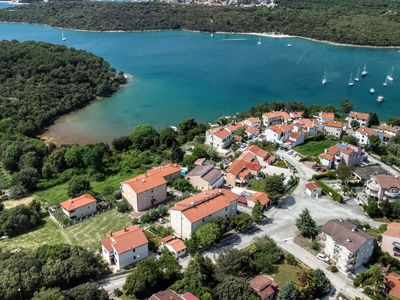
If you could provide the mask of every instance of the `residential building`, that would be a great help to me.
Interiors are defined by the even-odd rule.
[[[283,111],[271,111],[273,112],[268,112],[263,114],[262,119],[263,117],[263,125],[267,127],[273,125],[286,123],[290,118],[290,116],[287,112]]]
[[[382,131],[383,131],[384,135],[384,143],[390,143],[392,139],[400,134],[400,127],[398,126],[390,126],[386,124],[380,124],[377,128]]]
[[[142,260],[148,257],[148,241],[142,229],[137,226],[130,226],[116,232],[110,232],[109,236],[101,241],[102,247],[102,255],[107,262],[111,265],[115,265],[119,269]]]
[[[181,295],[177,294],[175,291],[171,290],[166,290],[154,294],[148,299],[151,300],[198,300],[200,299],[189,292],[185,293]]]
[[[305,136],[303,133],[299,132],[293,132],[291,133],[290,133],[289,137],[286,143],[292,148],[298,145],[303,144],[305,140]]]
[[[267,275],[258,275],[250,280],[249,284],[253,291],[258,295],[260,300],[270,300],[274,299],[278,292],[278,284],[274,282],[274,280],[271,276]]]
[[[335,117],[334,113],[330,112],[320,112],[317,118],[318,122],[322,125],[329,121],[334,121]]]
[[[318,127],[314,120],[306,118],[302,119],[296,120],[298,121],[294,123],[293,132],[300,132],[304,134],[305,136],[309,136],[316,135],[318,131]]]
[[[380,130],[362,126],[363,127],[359,127],[355,132],[354,135],[357,139],[358,143],[358,145],[363,146],[368,146],[369,144],[369,138],[372,136],[377,136],[382,144],[384,141],[384,132]]]
[[[198,166],[205,165],[211,165],[212,163],[210,161],[205,158],[198,158],[194,163],[194,165]]]
[[[201,191],[211,189],[218,188],[222,186],[224,182],[224,178],[222,172],[211,165],[200,165],[191,170],[186,176],[187,180],[192,184],[192,186]]]
[[[374,241],[372,237],[349,222],[342,219],[334,219],[329,221],[321,228],[320,241],[323,247],[325,253],[331,260],[335,262],[337,269],[344,273],[354,272],[361,266],[369,261],[374,249]]]
[[[186,251],[187,247],[185,244],[182,240],[171,235],[168,236],[163,238],[162,239],[162,246],[172,253],[177,258],[179,258],[185,255],[186,255]]]
[[[314,182],[310,182],[305,185],[305,191],[309,196],[317,198],[321,196],[322,194],[322,188],[317,184],[319,183]]]
[[[97,211],[97,202],[95,198],[88,194],[87,194],[59,203],[64,214],[71,219],[75,219],[84,218],[91,215],[95,214]]]
[[[384,169],[381,167],[377,165],[368,165],[370,166],[358,167],[353,171],[353,174],[358,181],[365,181],[369,180],[372,175],[388,174],[388,172]]]
[[[251,208],[255,207],[254,206],[257,202],[262,206],[265,208],[269,207],[271,203],[271,202],[267,194],[263,192],[256,192],[247,197],[247,206]]]
[[[289,138],[290,133],[293,131],[294,125],[292,124],[283,124],[281,125],[273,125],[267,128],[266,129],[264,133],[265,135],[265,140],[269,142],[281,144],[287,141]]]
[[[227,169],[225,179],[226,183],[233,187],[238,186],[244,186],[250,183],[251,179],[259,176],[261,168],[262,168],[257,158],[257,155],[253,153],[248,151],[249,152],[244,152],[235,160],[231,164]]]
[[[232,133],[229,130],[219,127],[215,128],[213,128],[209,129],[206,133],[206,139],[205,144],[209,145],[219,150],[222,150],[228,148],[231,142],[232,137]]]
[[[301,111],[297,112],[291,112],[289,113],[290,117],[293,121],[298,120],[303,118],[303,112],[299,112]]]
[[[140,175],[125,181],[121,182],[121,186],[122,196],[128,201],[135,211],[141,211],[146,210],[166,200],[167,198],[167,183],[181,177],[182,171],[180,166],[176,164],[169,164],[161,166],[155,167],[151,169],[145,174]]]
[[[366,183],[365,192],[367,196],[375,197],[380,200],[386,200],[392,202],[400,200],[400,177],[396,176],[388,175],[380,174],[382,175],[372,175]]]
[[[338,143],[334,146],[331,146],[319,155],[319,160],[322,165],[328,168],[337,168],[342,162],[348,166],[357,166],[361,164],[364,160],[364,153],[362,149],[356,146],[348,144]]]
[[[221,189],[215,189],[202,192],[178,202],[171,208],[169,209],[170,217],[170,225],[178,237],[185,238],[190,238],[193,233],[202,225],[207,223],[217,217],[225,218],[234,216],[237,212],[237,199],[240,197],[229,190]]]
[[[331,135],[337,137],[335,138],[339,138],[341,137],[345,130],[345,125],[343,122],[337,121],[326,121],[324,124],[323,128],[323,132],[327,135]]]
[[[261,120],[257,118],[253,117],[251,117],[246,119],[242,122],[246,125],[250,127],[256,128],[261,126]]]
[[[389,223],[387,229],[382,235],[381,246],[382,251],[389,253],[392,256],[396,257],[400,257],[400,223]]]
[[[350,112],[348,119],[348,127],[351,128],[353,127],[351,125],[352,121],[356,121],[358,122],[360,127],[365,126],[367,127],[369,124],[369,114],[367,113],[354,112]]]
[[[248,153],[251,153],[255,155],[255,157],[260,165],[260,166],[264,167],[269,164],[273,163],[276,159],[276,158],[271,156],[269,152],[262,149],[256,145],[250,145],[243,151],[242,155],[244,155]]]
[[[389,299],[400,299],[400,275],[392,272],[386,276],[386,287],[388,291],[387,295],[388,294],[391,298]]]

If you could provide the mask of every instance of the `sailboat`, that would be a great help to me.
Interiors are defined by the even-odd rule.
[[[62,41],[66,41],[68,39],[64,36],[64,32],[62,29]]]
[[[351,72],[349,81],[348,84],[349,88],[350,87],[354,85],[353,76]]]
[[[322,81],[322,85],[326,85],[328,81],[327,82],[326,68],[324,69],[324,73]]]
[[[259,45],[261,45],[261,37],[259,37],[259,39],[257,43]]]
[[[385,88],[387,85],[387,83],[388,77],[386,77],[384,82],[383,85]]]
[[[366,64],[364,64],[364,67],[362,73],[361,71],[361,76],[365,77],[366,76],[368,75],[367,68],[366,69]]]
[[[383,102],[384,98],[383,96],[378,96],[376,101],[379,103]]]
[[[369,90],[370,94],[374,94],[375,93],[375,89],[373,88],[372,88]]]
[[[359,77],[360,73],[360,69],[358,66],[357,76],[353,79],[357,82],[361,79]]]
[[[388,74],[386,78],[387,78],[387,80],[391,81],[395,80],[393,79],[393,75],[394,67],[392,66],[391,72]]]

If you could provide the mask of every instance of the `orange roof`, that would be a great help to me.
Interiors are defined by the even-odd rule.
[[[253,117],[249,117],[251,118],[248,118],[244,121],[247,121],[251,123],[260,123],[261,122],[260,119]]]
[[[177,253],[186,249],[187,247],[184,242],[180,239],[178,238],[174,238],[176,239],[173,239],[168,242],[167,241],[167,245],[171,246],[173,250]]]
[[[212,214],[229,206],[233,201],[238,201],[236,200],[240,197],[229,190],[224,189],[220,190],[214,189],[199,193],[176,203],[170,210],[174,210],[181,211],[186,218],[192,223],[196,222]]]
[[[234,175],[235,176],[239,176],[239,174],[248,169],[253,170],[258,172],[261,168],[261,167],[258,162],[255,158],[255,154],[248,152],[246,153],[242,153],[242,155],[238,158],[232,162],[232,163],[229,167],[226,172]]]
[[[326,122],[325,123],[325,127],[343,128],[344,127],[344,123],[339,121],[328,121]]]
[[[395,273],[391,273],[387,276],[386,280],[388,288],[390,289],[389,294],[390,295],[398,299],[400,299],[400,275],[399,275]]]
[[[249,145],[244,151],[244,152],[248,151],[256,155],[257,156],[264,158],[264,159],[268,157],[268,152],[262,149],[256,145]]]
[[[259,129],[256,127],[246,126],[246,132],[250,134],[254,134],[259,132]]]
[[[166,243],[174,239],[175,237],[171,235],[169,235],[167,236],[163,238],[162,237],[162,241]]]
[[[351,111],[349,115],[351,119],[352,118],[363,120],[368,120],[369,116],[369,114],[367,113],[352,112]]]
[[[120,254],[134,249],[149,243],[143,231],[140,227],[136,226],[131,226],[123,229],[119,231],[112,233],[106,238],[102,240],[102,245],[109,251],[114,249],[116,253]]]
[[[312,128],[316,127],[314,120],[306,118],[302,119],[301,119],[296,122],[295,125],[302,125],[303,127]]]
[[[289,119],[290,117],[290,116],[287,112],[283,111],[271,111],[273,112],[268,112],[263,114],[263,117],[266,118],[278,118],[280,117],[284,119]]]
[[[60,203],[60,204],[66,211],[71,211],[87,205],[96,202],[96,199],[92,196],[88,194],[86,194]]]
[[[290,115],[293,116],[291,117],[295,119],[302,118],[303,114],[303,112],[291,112]]]
[[[389,223],[388,226],[387,230],[381,235],[385,236],[389,236],[393,237],[400,238],[400,223]]]
[[[154,175],[150,176],[147,174],[143,174],[122,182],[122,184],[125,184],[129,186],[134,192],[138,194],[150,190],[159,186],[166,185],[167,181],[162,177],[161,177]]]
[[[310,182],[306,184],[305,186],[308,190],[312,190],[311,191],[316,189],[321,188],[316,182]]]
[[[267,194],[262,192],[257,192],[253,194],[248,198],[250,201],[259,202],[261,205],[266,206],[267,206],[270,201],[270,200]]]
[[[326,113],[324,112],[320,112],[320,118],[325,119],[332,119],[332,121],[335,117],[334,113],[330,112]]]
[[[363,135],[369,136],[373,136],[377,134],[375,130],[371,128],[363,126],[364,127],[360,127],[355,131]]]
[[[181,169],[180,165],[176,164],[168,164],[156,167],[155,167],[149,170],[147,173],[149,176],[153,176],[166,177],[173,174],[182,172],[181,171]]]
[[[274,125],[267,128],[279,134],[281,134],[285,132],[287,132],[293,129],[294,125],[292,124],[286,124],[282,125]]]
[[[297,137],[298,137],[302,134],[299,132],[292,132],[290,135],[290,137],[297,139]]]
[[[213,135],[221,139],[224,139],[230,136],[231,132],[225,129],[220,129],[220,130],[212,132]]]
[[[319,158],[330,161],[333,161],[334,157],[335,156],[329,153],[321,153],[319,156]]]

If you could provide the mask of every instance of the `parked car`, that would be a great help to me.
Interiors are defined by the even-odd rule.
[[[294,152],[295,151],[291,150],[287,153],[290,155],[292,155]]]
[[[317,258],[325,262],[328,262],[329,260],[329,258],[325,255],[321,253],[318,253],[317,256]]]

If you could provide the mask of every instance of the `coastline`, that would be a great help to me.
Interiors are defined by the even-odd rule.
[[[277,32],[266,32],[262,33],[252,32],[223,32],[217,31],[213,34],[221,34],[244,35],[248,35],[265,37],[270,38],[280,38],[278,39],[291,38],[302,39],[318,43],[326,44],[334,46],[345,47],[361,48],[378,49],[400,49],[400,45],[396,46],[384,46],[364,45],[347,43],[343,43],[335,42],[327,40],[321,40],[313,38],[301,36],[291,35],[281,33]],[[179,31],[198,33],[209,33],[206,31],[202,31],[186,29],[185,28],[179,29],[164,29],[142,30],[107,30],[103,31],[97,30],[92,30],[72,28],[64,27],[53,26],[48,24],[40,23],[18,22],[0,21],[0,24],[16,24],[35,25],[48,26],[48,27],[60,30],[66,30],[80,32],[107,33],[126,33],[149,32]]]

